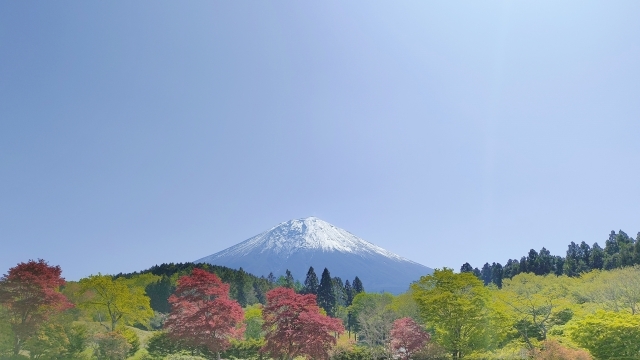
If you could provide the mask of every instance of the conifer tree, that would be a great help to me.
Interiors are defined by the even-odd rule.
[[[351,306],[353,299],[354,295],[353,293],[353,289],[349,280],[346,280],[344,288],[345,288],[346,302],[345,306]]]
[[[353,290],[353,297],[357,296],[356,295],[365,291],[362,283],[360,279],[356,276],[352,284]]]
[[[318,278],[315,272],[313,267],[311,266],[309,269],[304,283],[303,294],[313,294],[317,296],[319,283]]]
[[[334,277],[332,280],[334,296],[336,300],[336,306],[345,306],[346,302],[346,293],[344,285],[340,277]]]
[[[593,246],[591,250],[590,260],[591,268],[594,269],[602,269],[604,265],[604,255],[605,257],[604,249],[602,249],[596,241]]]
[[[320,307],[324,309],[329,316],[333,317],[335,314],[336,300],[335,295],[333,289],[333,282],[329,272],[327,268],[325,268],[321,276],[320,284],[318,288],[317,300]]]
[[[467,262],[461,266],[460,273],[469,272],[473,272],[473,267]]]
[[[294,289],[294,286],[295,282],[291,272],[287,269],[285,273],[284,282],[284,287]]]
[[[273,272],[270,272],[267,278],[267,280],[271,285],[275,284],[276,280],[275,276],[274,276]]]
[[[503,287],[502,286],[502,282],[504,274],[504,270],[502,265],[499,263],[495,263],[494,261],[491,266],[492,282],[499,288]]]
[[[491,283],[492,278],[492,274],[491,267],[489,264],[490,263],[485,263],[481,271],[481,278],[483,281],[485,286]]]

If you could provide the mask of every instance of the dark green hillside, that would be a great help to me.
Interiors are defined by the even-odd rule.
[[[212,265],[204,263],[187,263],[171,263],[152,266],[151,268],[137,272],[129,273],[120,273],[114,276],[114,278],[122,277],[127,278],[133,278],[140,275],[147,274],[152,274],[162,277],[159,281],[149,284],[145,289],[147,294],[151,300],[151,307],[156,311],[167,313],[170,311],[168,300],[169,296],[173,293],[177,280],[180,276],[189,275],[195,267],[216,274],[224,282],[230,284],[230,296],[237,301],[243,306],[265,302],[265,293],[276,286],[276,284],[263,277],[258,277],[241,269],[237,270],[222,266]]]

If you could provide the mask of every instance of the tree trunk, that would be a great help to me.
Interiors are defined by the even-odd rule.
[[[19,353],[21,349],[21,342],[19,337],[16,333],[16,335],[14,335],[13,354],[17,356]]]
[[[221,358],[219,350],[217,353],[216,351],[216,359],[218,360],[222,359]]]

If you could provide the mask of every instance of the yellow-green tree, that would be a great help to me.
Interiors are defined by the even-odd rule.
[[[593,284],[591,296],[591,300],[609,310],[616,311],[628,311],[634,315],[640,313],[640,266],[637,265],[633,267],[629,267],[607,271],[600,271],[596,272],[596,282]]]
[[[99,320],[102,324],[102,316],[107,317],[110,323],[110,330],[115,331],[117,324],[132,325],[136,323],[147,324],[154,314],[150,306],[150,298],[144,293],[144,288],[130,284],[123,278],[119,278],[115,280],[110,276],[97,274],[80,280],[81,290],[85,296],[80,305],[85,308],[95,311],[99,316]]]
[[[254,304],[256,305],[247,306],[244,310],[244,320],[246,327],[244,335],[248,339],[258,339],[263,338],[262,326],[263,322],[262,313],[262,304]]]
[[[530,349],[534,348],[534,340],[545,340],[550,327],[558,322],[563,323],[569,320],[562,317],[570,317],[572,305],[568,298],[568,287],[567,282],[571,280],[566,277],[557,277],[553,275],[537,276],[531,273],[522,273],[510,279],[504,280],[502,290],[496,293],[498,301],[496,307],[503,305],[500,310],[505,313],[508,318],[512,319],[511,326],[519,333]]]
[[[624,312],[612,312],[600,310],[593,314],[588,315],[581,319],[568,324],[566,328],[570,338],[578,345],[587,349],[599,360],[612,359],[636,359],[640,358],[640,317]]]
[[[485,348],[487,344],[487,338],[486,333],[488,321],[487,304],[489,297],[488,291],[480,280],[471,273],[463,273],[455,274],[452,269],[445,268],[441,270],[437,268],[432,275],[424,276],[416,283],[412,285],[413,294],[418,306],[421,316],[428,326],[435,328],[434,339],[450,353],[454,359],[458,359],[473,351]]]

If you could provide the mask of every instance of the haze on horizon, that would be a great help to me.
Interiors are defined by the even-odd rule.
[[[640,21],[640,1],[435,2],[199,2],[159,2],[2,2],[0,13],[0,274],[19,262],[40,258],[62,267],[65,278],[73,280],[90,274],[137,271],[159,263],[192,261],[227,248],[290,219],[317,216],[391,252],[433,268],[506,261],[542,247],[563,256],[570,241],[604,244],[610,231],[622,229],[633,237],[640,229]]]

